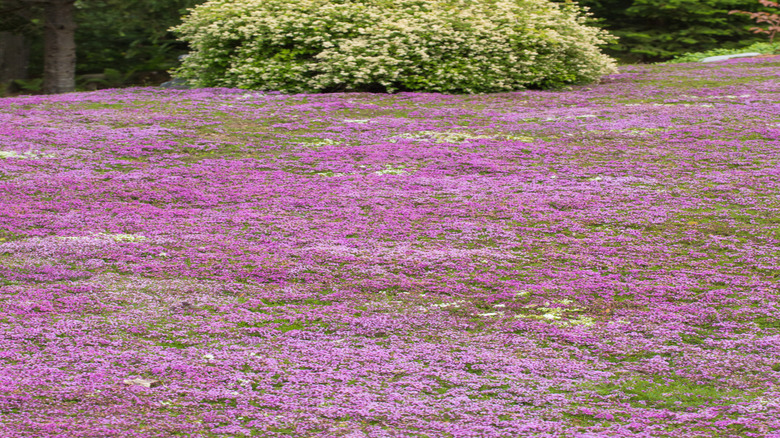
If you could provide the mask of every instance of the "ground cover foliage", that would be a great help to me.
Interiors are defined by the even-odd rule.
[[[493,95],[375,94],[281,95],[230,89],[164,90],[143,88],[0,100],[0,309],[0,435],[20,437],[204,436],[495,437],[611,436],[626,437],[777,437],[780,366],[779,251],[780,61],[775,57],[706,64],[625,67],[599,85],[554,92],[531,91]]]
[[[667,62],[670,63],[678,63],[699,62],[708,57],[727,55],[743,54],[748,53],[758,53],[764,55],[780,55],[780,42],[771,43],[765,42],[761,42],[739,49],[717,49],[701,52],[688,53],[678,56]]]

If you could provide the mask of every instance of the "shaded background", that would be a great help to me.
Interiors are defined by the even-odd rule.
[[[77,55],[76,60],[76,89],[85,90],[140,85],[157,85],[171,78],[167,71],[177,65],[179,56],[187,52],[186,44],[178,41],[168,29],[180,23],[188,8],[198,5],[205,0],[75,0],[75,10]],[[579,4],[590,9],[594,23],[609,30],[621,40],[605,48],[605,52],[624,63],[643,63],[663,61],[685,53],[704,51],[717,48],[738,48],[766,39],[766,35],[755,35],[749,28],[755,25],[747,16],[727,14],[734,9],[751,11],[766,10],[755,0],[580,0]],[[39,92],[42,84],[43,66],[43,4],[50,0],[0,0],[0,92],[7,94]]]

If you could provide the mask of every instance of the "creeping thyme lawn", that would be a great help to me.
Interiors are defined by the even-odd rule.
[[[0,435],[11,437],[559,437],[778,437],[780,422],[780,60],[776,57],[703,64],[627,67],[597,85],[556,92],[529,91],[495,95],[373,94],[283,95],[224,89],[177,91],[146,88],[0,99]]]

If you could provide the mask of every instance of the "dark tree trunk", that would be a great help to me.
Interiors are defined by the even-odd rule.
[[[48,0],[43,4],[44,8],[44,74],[43,91],[48,94],[64,93],[74,91],[75,87],[76,47],[75,41],[74,0]]]
[[[15,79],[27,79],[27,75],[29,59],[29,46],[23,35],[14,34],[10,32],[0,32],[0,84],[7,83]]]

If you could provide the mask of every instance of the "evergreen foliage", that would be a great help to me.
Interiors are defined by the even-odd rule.
[[[81,72],[101,72],[108,68],[115,69],[124,72],[172,69],[177,63],[175,58],[186,51],[186,45],[178,42],[168,29],[180,23],[187,8],[193,7],[203,0],[78,0],[76,19],[78,25],[76,36],[78,48],[77,70]]]
[[[729,11],[736,9],[751,11],[765,10],[756,0],[578,0],[579,5],[589,8],[594,17],[610,32],[619,37],[619,41],[609,46],[605,52],[629,62],[649,62],[662,61],[691,52],[702,52],[714,49],[734,49],[766,39],[751,33],[751,19],[743,16],[729,15]]]
[[[177,57],[187,51],[186,45],[175,39],[169,28],[180,23],[182,14],[204,0],[76,0],[75,7],[77,58],[76,72],[80,74],[118,71],[127,74],[134,72],[171,69],[177,65]],[[40,76],[43,66],[43,29],[42,8],[38,2],[23,0],[0,0],[0,30],[24,36],[31,50],[29,73],[31,77]]]

